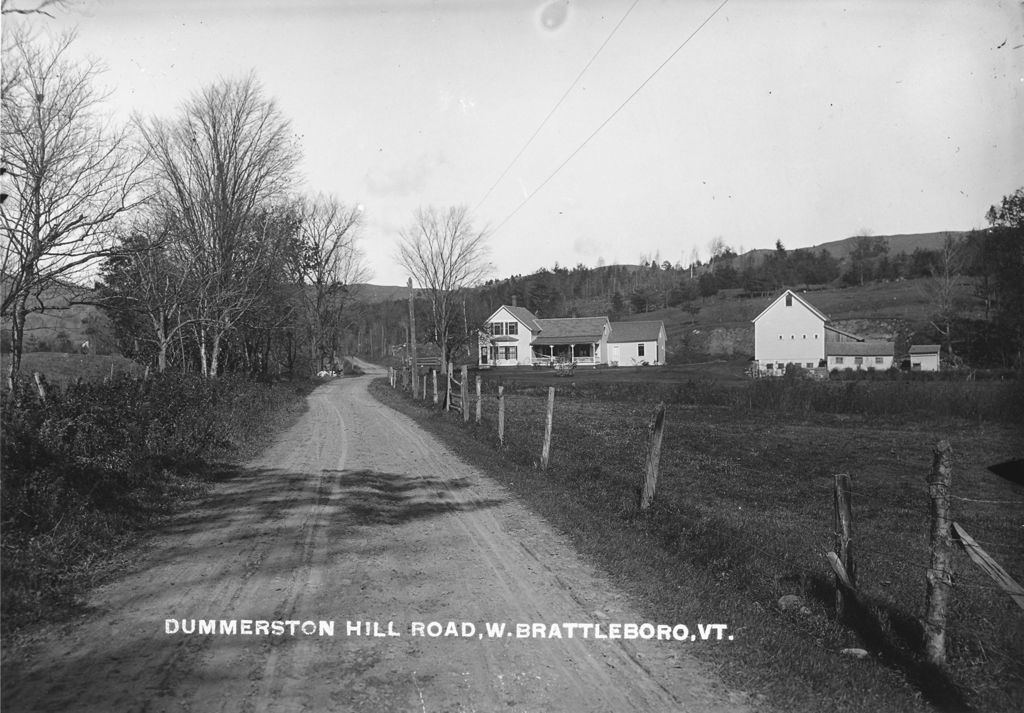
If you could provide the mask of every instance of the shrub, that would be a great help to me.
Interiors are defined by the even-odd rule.
[[[190,376],[163,374],[143,382],[124,377],[112,381],[74,384],[63,391],[51,387],[43,405],[34,387],[24,380],[0,397],[0,451],[5,473],[0,483],[0,517],[4,529],[2,610],[4,631],[68,608],[88,577],[88,568],[80,565],[107,551],[130,530],[149,524],[154,516],[169,512],[178,500],[201,490],[201,463],[248,454],[282,410],[295,407],[311,386],[305,383],[262,384],[232,376],[212,381]]]

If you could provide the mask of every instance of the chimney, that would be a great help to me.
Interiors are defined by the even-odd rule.
[[[516,295],[512,295],[511,302],[512,300],[512,305],[513,307],[517,306],[517,297]]]

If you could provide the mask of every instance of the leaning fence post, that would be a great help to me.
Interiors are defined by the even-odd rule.
[[[653,502],[659,470],[660,458],[665,422],[665,403],[659,403],[649,426],[649,441],[645,473],[640,502],[640,510],[648,510]]]
[[[856,570],[851,548],[852,518],[852,486],[850,476],[844,472],[834,475],[834,522],[835,552],[846,573],[846,580],[849,584],[849,589],[854,589],[856,585]],[[836,609],[837,617],[841,619],[846,615],[848,609],[844,589],[844,583],[837,574],[836,581]]]
[[[504,386],[500,385],[498,387],[498,431],[499,445],[504,446],[505,415]]]
[[[549,461],[553,419],[553,411],[555,392],[555,387],[549,387],[546,413],[545,432],[541,457],[541,469],[546,471]]]
[[[931,562],[926,574],[927,596],[924,628],[926,657],[932,664],[943,665],[946,659],[945,633],[946,625],[946,613],[952,581],[951,534],[950,530],[949,503],[952,469],[952,449],[948,441],[940,440],[934,448],[932,468],[928,478],[929,494],[931,501],[931,527],[930,542]]]
[[[482,420],[482,406],[481,383],[481,379],[480,375],[475,376],[476,398],[476,402],[475,423],[480,424]]]
[[[461,374],[460,393],[462,404],[463,421],[468,423],[469,419],[468,386],[468,365],[463,365],[461,369]]]
[[[38,371],[34,371],[33,376],[41,402],[45,405],[47,397],[44,375]]]
[[[431,369],[432,377],[433,399],[433,405],[437,406],[439,402],[438,385],[438,373],[436,369]]]

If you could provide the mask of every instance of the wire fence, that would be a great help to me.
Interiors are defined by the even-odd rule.
[[[791,445],[775,437],[778,429],[770,427],[758,434],[681,408],[666,436],[663,460],[668,477],[656,498],[662,512],[698,510],[700,522],[685,524],[691,548],[707,541],[709,550],[723,542],[720,559],[761,580],[768,591],[783,576],[830,578],[825,556],[834,538],[832,469],[819,466],[820,475],[804,478],[797,456],[826,454],[810,448],[796,449],[791,458],[779,457]],[[928,572],[951,577],[953,591],[961,598],[955,610],[967,619],[949,622],[951,631],[961,638],[998,628],[990,623],[1013,615],[1003,587],[993,582],[959,550],[953,552],[948,569],[931,563],[928,531],[931,521],[927,458],[907,453],[909,436],[894,438],[882,448],[863,448],[851,461],[866,461],[869,472],[887,451],[885,473],[898,473],[889,479],[872,473],[853,473],[851,549],[859,567],[861,594],[887,596],[896,592],[907,612],[923,620],[926,601],[921,592]],[[639,508],[640,479],[650,435],[648,425],[654,404],[604,402],[590,395],[579,396],[566,389],[556,408],[548,469],[553,473],[599,479],[612,498],[619,498],[621,509]],[[545,426],[544,391],[524,388],[499,396],[498,384],[488,378],[471,393],[481,377],[464,376],[467,398],[463,419],[485,436],[492,433],[495,444],[510,460],[540,468]],[[976,483],[965,483],[966,494],[945,493],[952,510],[938,518],[946,530],[953,521],[965,522],[978,542],[1018,571],[1024,564],[1024,495],[1011,483],[978,491]],[[1006,639],[984,645],[1010,662],[1020,659],[1024,651]],[[744,493],[748,483],[760,479],[769,481],[777,490],[765,501],[758,501],[768,486]],[[441,389],[462,392],[460,380],[441,379]],[[773,509],[773,504],[793,520],[786,523]],[[432,396],[423,392],[420,396],[429,406]],[[918,450],[928,450],[916,434]],[[756,462],[768,452],[767,466]],[[990,611],[992,605],[1002,607],[1001,614]],[[846,462],[839,470],[853,470]]]

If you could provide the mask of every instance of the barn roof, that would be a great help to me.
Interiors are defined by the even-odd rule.
[[[827,322],[828,318],[821,312],[807,301],[792,291],[787,289],[767,306],[767,307],[751,321],[756,323],[756,321],[787,295],[792,295],[793,298],[809,310],[816,316],[820,318],[823,322]]]
[[[657,341],[663,326],[663,321],[633,321],[629,322],[611,322],[611,333],[608,339],[608,343],[651,341]]]
[[[940,354],[940,345],[912,345],[909,349],[909,354],[913,355],[924,354]]]
[[[892,356],[894,352],[894,343],[881,341],[866,341],[862,342],[825,342],[825,356]]]
[[[595,343],[600,341],[609,322],[606,317],[586,317],[582,318],[569,318],[537,319],[536,322],[541,331],[539,335],[530,343],[533,345],[548,345],[582,343]]]

